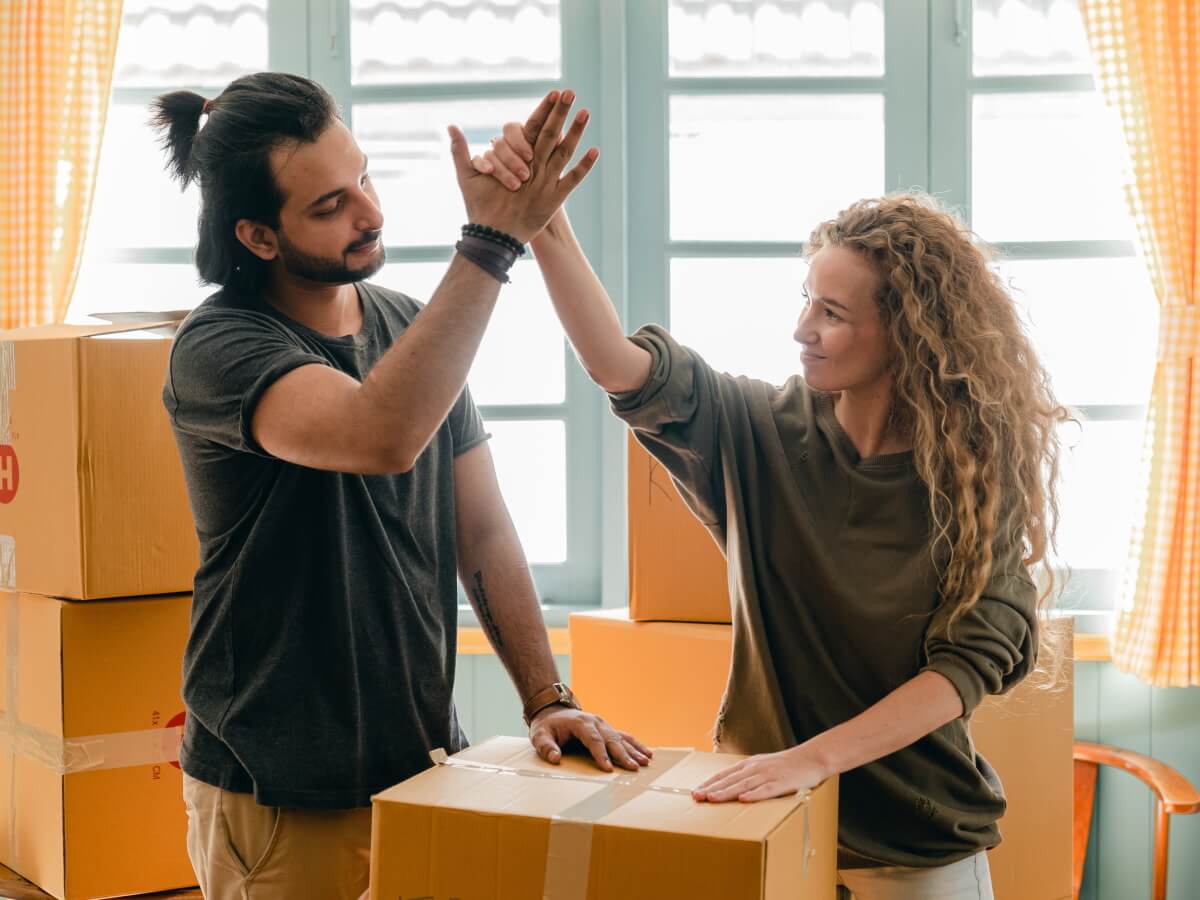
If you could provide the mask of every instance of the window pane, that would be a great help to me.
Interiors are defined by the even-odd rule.
[[[198,232],[199,190],[194,183],[185,192],[168,176],[165,166],[167,157],[159,145],[155,133],[147,126],[148,110],[140,104],[126,105],[111,104],[109,109],[87,241],[87,251],[133,247],[191,247],[196,244]]]
[[[565,355],[564,336],[535,263],[523,260],[511,270],[511,283],[504,287],[470,373],[470,388],[477,405],[560,403],[565,401]],[[425,302],[429,300],[448,267],[444,262],[421,263],[393,262],[386,265],[372,280]]]
[[[1128,163],[1117,121],[1095,93],[987,94],[974,97],[972,227],[987,241],[1134,239],[1134,227],[1121,190]]]
[[[975,74],[979,76],[1084,73],[1090,69],[1088,42],[1077,0],[974,0],[972,35]]]
[[[268,68],[267,0],[125,0],[114,74],[114,85],[118,87],[169,87],[202,85],[223,86],[236,77]]]
[[[351,49],[353,82],[360,84],[394,84],[559,78],[561,71],[561,39],[559,0],[395,0],[351,0]]]
[[[1146,404],[1153,376],[1157,337],[1158,307],[1144,263],[1138,258],[1006,261],[999,270],[1027,316],[1038,352],[1050,372],[1059,401],[1069,404]]]
[[[669,11],[670,76],[877,76],[883,74],[883,13],[881,0],[795,0],[783,3],[765,3],[742,0],[715,3],[710,0],[671,0]]]
[[[1061,520],[1058,535],[1058,555],[1072,568],[1119,568],[1124,565],[1137,509],[1136,496],[1140,468],[1143,426],[1141,422],[1092,421],[1083,423],[1082,429],[1072,425],[1064,426],[1061,433],[1064,446],[1063,463],[1063,482],[1060,494]]]
[[[545,421],[489,421],[486,428],[493,436],[490,444],[503,496],[514,521],[528,560],[533,564],[560,563],[566,561],[566,467],[565,424],[560,420]]]
[[[884,107],[882,95],[839,95],[775,97],[757,96],[673,97],[670,106],[670,203],[671,237],[676,240],[806,240],[813,226],[863,197],[880,195],[884,188]],[[764,151],[778,160],[771,165],[761,163]]]
[[[104,262],[92,257],[85,257],[68,312],[67,321],[75,323],[88,322],[87,315],[98,312],[135,311],[145,310],[166,311],[192,308],[219,288],[199,285],[197,272],[193,264],[157,264]]]
[[[369,156],[372,179],[379,194],[385,218],[385,241],[390,245],[453,245],[466,218],[461,194],[455,178],[446,129],[448,124],[457,124],[467,137],[472,155],[484,152],[505,121],[524,121],[540,101],[540,96],[516,99],[355,105],[353,111],[354,132],[362,150]]]
[[[799,347],[792,338],[802,306],[802,288],[808,264],[798,257],[766,259],[673,259],[671,265],[670,327],[674,338],[698,351],[713,368],[739,375],[747,375],[777,384],[800,372]]]

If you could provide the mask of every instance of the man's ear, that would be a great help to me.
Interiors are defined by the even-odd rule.
[[[235,227],[235,233],[239,241],[252,253],[265,261],[271,261],[279,255],[278,242],[275,229],[252,220],[243,218],[238,221]]]

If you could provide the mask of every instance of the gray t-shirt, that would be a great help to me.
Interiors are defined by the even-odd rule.
[[[422,308],[404,295],[365,283],[358,285],[364,324],[355,336],[329,337],[302,326],[261,301],[218,292],[199,305],[178,330],[171,356],[163,398],[179,447],[200,543],[189,639],[184,657],[183,694],[188,712],[181,754],[183,771],[209,785],[254,794],[260,805],[334,809],[367,806],[372,794],[429,766],[429,751],[440,746],[453,753],[467,746],[452,700],[456,652],[457,592],[453,459],[489,437],[466,389],[410,472],[396,475],[359,475],[316,470],[285,462],[266,453],[251,437],[251,419],[257,403],[270,384],[299,365],[330,365],[361,381]]]

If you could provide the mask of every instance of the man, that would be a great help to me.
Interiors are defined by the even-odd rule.
[[[582,113],[559,141],[574,95],[552,91],[537,112],[545,126],[527,184],[515,193],[472,170],[463,133],[451,127],[451,149],[470,224],[428,307],[364,281],[383,265],[382,215],[364,157],[325,90],[302,77],[264,72],[236,80],[212,101],[186,91],[158,97],[153,108],[174,173],[185,184],[198,180],[202,197],[197,264],[202,280],[221,287],[182,323],[172,353],[163,397],[179,444],[201,546],[183,680],[188,714],[181,754],[189,819],[189,853],[208,900],[228,898],[354,898],[367,889],[371,794],[428,766],[430,749],[460,750],[466,743],[453,707],[458,575],[522,697],[533,743],[544,758],[557,763],[563,742],[577,738],[605,770],[646,764],[650,751],[582,710],[558,678],[528,567],[500,493],[482,424],[464,382],[509,266],[592,167],[594,150],[563,176],[587,121]]]

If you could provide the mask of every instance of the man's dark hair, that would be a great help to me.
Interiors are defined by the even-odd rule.
[[[234,234],[237,221],[245,218],[277,229],[284,198],[271,170],[270,155],[273,149],[293,143],[314,142],[340,116],[333,97],[317,83],[296,75],[267,72],[244,76],[230,83],[218,97],[210,101],[192,91],[176,91],[159,96],[151,103],[151,124],[161,133],[161,142],[168,155],[168,170],[185,188],[194,181],[200,185],[201,204],[196,262],[201,281],[244,293],[255,293],[263,288],[268,264],[249,251]],[[204,115],[208,117],[202,130],[199,123]]]

